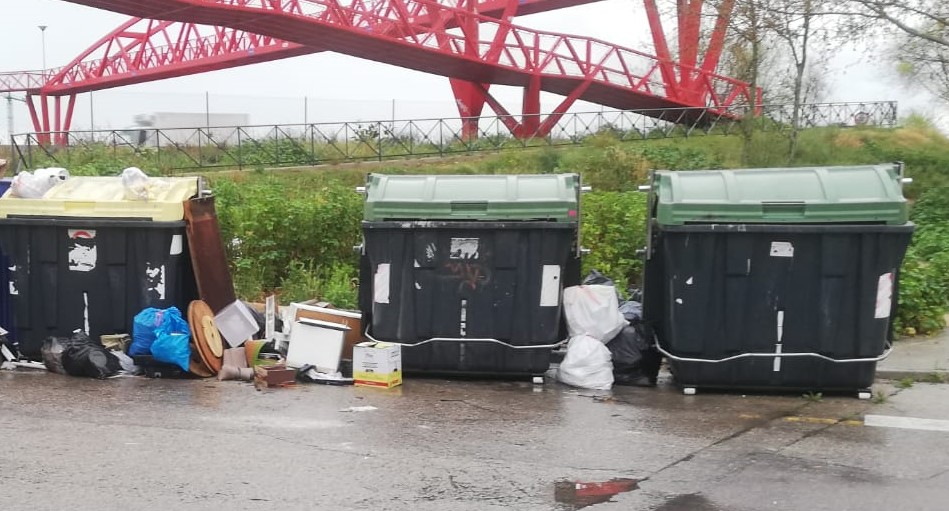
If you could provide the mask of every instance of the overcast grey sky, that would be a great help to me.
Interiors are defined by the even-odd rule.
[[[211,112],[248,112],[252,123],[276,123],[389,119],[394,101],[399,119],[457,115],[447,78],[329,53],[318,54],[97,92],[92,99],[95,127],[119,128],[131,125],[133,115],[158,111],[204,112],[206,92],[211,96]],[[42,56],[40,25],[46,25],[46,61],[49,68],[64,65],[128,17],[56,0],[0,0],[0,72],[41,68]],[[533,28],[589,36],[653,53],[641,0],[605,0],[597,3],[518,18],[515,23]],[[899,100],[902,113],[915,109],[932,114],[932,102],[926,95],[903,88],[886,67],[862,57],[860,49],[842,47],[833,61],[829,101],[860,101]],[[90,124],[89,94],[82,94],[77,101],[74,128],[87,129]],[[25,104],[14,102],[15,132],[31,130]],[[500,100],[516,111],[521,101],[518,91],[511,89],[495,91]],[[573,111],[594,111],[600,107],[579,103]],[[547,110],[556,104],[556,97],[546,97],[543,103]],[[0,136],[7,137],[6,122],[0,122]],[[0,108],[5,121],[7,109],[5,100]],[[307,112],[303,113],[303,97],[307,97]]]

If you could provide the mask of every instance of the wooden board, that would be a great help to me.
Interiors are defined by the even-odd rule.
[[[216,313],[237,300],[228,266],[226,254],[217,219],[213,196],[190,199],[184,203],[185,219],[187,223],[187,235],[192,264],[200,298]]]

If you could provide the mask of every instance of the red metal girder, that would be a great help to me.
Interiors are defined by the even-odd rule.
[[[700,95],[685,90],[674,80],[664,79],[662,95],[653,93],[654,87],[647,83],[636,91],[628,84],[636,82],[637,70],[652,69],[657,57],[595,39],[532,30],[480,15],[476,16],[480,24],[489,25],[496,30],[506,25],[509,32],[497,63],[485,60],[483,51],[476,57],[465,52],[464,36],[420,22],[418,16],[406,17],[405,12],[425,13],[432,19],[451,20],[444,25],[460,26],[473,13],[427,0],[390,0],[386,9],[367,8],[359,4],[342,5],[336,0],[296,0],[275,8],[258,0],[234,2],[238,0],[169,0],[162,3],[162,16],[214,25],[220,25],[288,40],[311,47],[319,47],[359,57],[473,82],[503,84],[527,87],[539,76],[542,89],[567,96],[585,79],[583,72],[593,59],[604,62],[602,75],[587,87],[582,99],[622,109],[643,108],[706,107],[696,99],[728,87],[748,87],[741,82],[709,73],[712,86],[703,85]],[[153,4],[144,5],[123,0],[72,0],[80,3],[136,14],[156,15]],[[327,17],[326,12],[343,11],[351,21],[344,24]],[[570,46],[580,55],[578,59],[561,50]],[[680,67],[682,73],[701,73],[700,69]],[[673,64],[658,58],[661,70]],[[393,3],[404,5],[405,9],[390,8]],[[525,58],[513,58],[512,48]],[[596,47],[595,55],[582,49]],[[482,40],[479,47],[487,47],[489,42]],[[448,44],[435,42],[441,38],[447,39]],[[294,12],[289,6],[297,6],[301,12]]]
[[[32,122],[34,127],[34,131],[38,133],[43,131],[37,127],[41,127],[40,121],[36,111],[35,105],[33,101],[33,95],[27,92],[26,101]],[[42,137],[42,134],[39,136]]]
[[[540,106],[541,76],[538,74],[531,76],[530,80],[524,90],[522,108],[522,119],[520,129],[513,134],[522,138],[527,138],[535,135],[540,125]]]
[[[704,0],[678,0],[678,18],[679,62],[683,69],[696,67],[698,59],[701,19]],[[679,79],[679,86],[685,90],[691,90],[691,84],[694,78],[693,73],[689,72],[680,72]]]
[[[675,65],[665,47],[665,59],[593,39],[530,30],[501,20],[459,8],[459,0],[451,0],[450,5],[429,0],[392,0],[367,5],[361,1],[344,5],[336,0],[170,0],[159,3],[127,0],[73,0],[78,3],[144,16],[165,18],[176,23],[150,35],[173,41],[167,31],[178,25],[198,23],[226,27],[227,37],[189,38],[182,58],[169,59],[155,42],[146,45],[140,37],[138,47],[122,44],[121,33],[106,43],[120,58],[106,57],[94,67],[103,71],[97,75],[75,76],[68,83],[43,89],[46,94],[66,94],[71,86],[92,89],[216,69],[287,56],[288,48],[304,53],[326,49],[479,84],[496,83],[521,86],[533,91],[542,89],[569,97],[590,78],[590,84],[583,86],[578,98],[622,109],[639,108],[704,107],[706,101],[697,101],[719,90],[745,89],[747,84],[688,66],[680,66],[679,80],[675,75]],[[450,27],[470,27],[473,20],[504,34],[495,41],[484,40],[477,33],[478,46],[470,45],[471,28],[459,35]],[[665,41],[654,0],[645,0],[659,54]],[[282,42],[281,56],[262,57],[261,42]],[[704,78],[694,82],[703,88],[695,91],[682,87],[681,76]],[[241,41],[241,37],[257,38],[252,46],[236,47],[226,42]],[[603,62],[595,76],[588,74],[593,61]],[[657,67],[663,76],[661,83],[650,78]],[[495,0],[495,5],[510,6],[510,0]],[[210,53],[229,48],[231,53],[222,55]],[[523,0],[536,6],[544,0]],[[487,47],[497,53],[496,57],[482,50]],[[140,63],[140,69],[129,68],[129,63]],[[739,93],[734,101],[751,95]],[[561,0],[573,4],[589,2]]]
[[[324,51],[320,48],[305,47],[274,37],[261,36],[229,28],[217,28],[208,36],[208,26],[201,30],[189,20],[155,25],[148,20],[133,18],[94,44],[65,67],[52,70],[0,73],[0,92],[30,91],[39,94],[41,87],[47,95],[63,95],[199,73]],[[594,2],[598,0],[483,0],[476,5],[481,16],[499,17],[512,10],[519,16]],[[274,2],[270,8],[302,15],[300,1]],[[363,8],[381,10],[391,7],[389,2],[377,2]],[[141,7],[152,10],[163,2],[142,2],[151,5]],[[467,0],[439,0],[450,6]],[[227,0],[237,5],[254,3],[243,0]],[[421,16],[418,23],[425,24],[426,18]]]
[[[724,48],[724,44],[728,28],[728,23],[732,15],[735,3],[734,0],[723,0],[719,7],[717,19],[702,63],[701,68],[704,73],[714,73],[717,68]]]
[[[678,80],[673,66],[673,62],[671,54],[669,50],[666,37],[658,7],[655,0],[644,0],[646,12],[660,69],[664,84],[668,90],[665,94],[671,99],[675,99],[677,90]]]
[[[520,125],[509,111],[504,108],[502,104],[493,97],[486,89],[481,89],[486,102],[491,109],[495,112],[499,119],[512,134],[517,134],[520,130]]]

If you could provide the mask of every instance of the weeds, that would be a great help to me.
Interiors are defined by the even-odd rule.
[[[821,402],[823,398],[823,394],[819,392],[807,392],[809,393],[802,394],[802,398],[809,402],[816,403]]]

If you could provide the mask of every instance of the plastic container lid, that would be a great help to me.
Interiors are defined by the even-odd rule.
[[[391,175],[371,174],[368,180],[364,219],[368,221],[401,220],[489,220],[502,221],[553,220],[563,222],[576,222],[580,181],[578,174],[513,175]]]
[[[131,218],[150,219],[154,221],[181,221],[184,217],[183,202],[197,195],[198,189],[198,179],[194,177],[154,178],[154,186],[149,187],[149,200],[131,200],[126,198],[126,191],[120,177],[93,177],[79,176],[70,178],[56,185],[47,192],[42,199],[27,199],[12,197],[9,191],[0,199],[0,218],[29,216],[103,218]]]
[[[872,223],[898,225],[908,222],[909,215],[907,202],[902,193],[899,165],[890,165],[700,171],[657,172],[654,183],[658,199],[656,216],[660,225],[681,225],[689,223]]]

